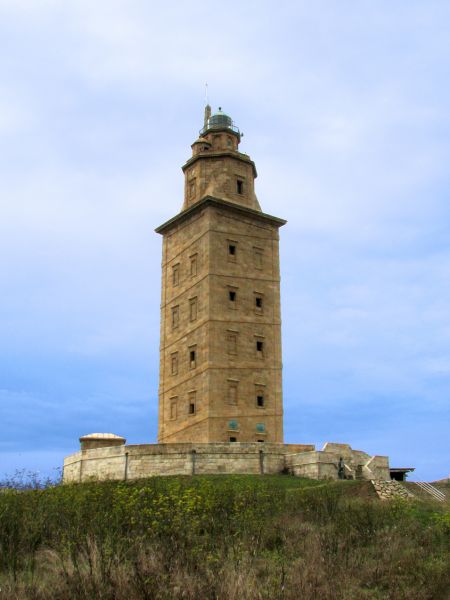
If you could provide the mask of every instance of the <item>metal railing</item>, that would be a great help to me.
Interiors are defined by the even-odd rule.
[[[199,135],[202,136],[205,132],[209,130],[220,129],[227,129],[239,134],[240,132],[238,127],[233,124],[225,123],[212,123],[212,124],[205,126],[199,131]]]
[[[426,482],[413,482],[423,490],[428,493],[436,500],[441,502],[445,502],[446,500],[446,495],[442,492],[432,485]]]

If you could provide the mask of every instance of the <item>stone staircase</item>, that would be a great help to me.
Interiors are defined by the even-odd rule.
[[[372,479],[371,481],[376,492],[378,496],[381,500],[389,500],[400,499],[409,500],[415,497],[410,491],[403,486],[397,481],[393,480],[376,480]]]
[[[395,480],[370,479],[376,493],[381,500],[390,500],[400,498],[407,500],[415,498],[424,500],[431,499],[440,502],[447,502],[447,496],[444,492],[431,484],[426,482],[413,482],[401,483]],[[415,488],[414,493],[410,490]]]

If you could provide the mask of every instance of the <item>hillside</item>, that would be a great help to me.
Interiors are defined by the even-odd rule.
[[[447,600],[450,587],[449,552],[450,514],[447,506],[420,501],[383,503],[377,499],[369,482],[324,482],[279,476],[162,477],[127,483],[119,482],[91,483],[26,491],[4,489],[0,495],[0,598],[23,600],[133,600],[137,599],[248,600],[302,599]]]

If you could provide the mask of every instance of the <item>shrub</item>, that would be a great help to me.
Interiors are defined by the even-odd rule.
[[[328,483],[297,479],[289,476],[199,476],[195,477],[162,477],[130,482],[104,482],[19,490],[5,487],[0,495],[0,586],[3,598],[55,600],[102,599],[106,600],[165,599],[298,599],[345,600],[350,598],[428,600],[446,599],[449,581],[449,514],[446,508],[422,503],[384,503],[355,495],[366,483]]]

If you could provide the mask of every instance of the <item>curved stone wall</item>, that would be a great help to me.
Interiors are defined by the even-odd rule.
[[[347,445],[330,444],[322,451],[316,451],[313,445],[264,443],[176,443],[170,444],[117,445],[85,448],[67,457],[64,462],[63,482],[69,483],[93,480],[128,480],[154,476],[206,474],[272,474],[286,472],[299,476],[317,479],[338,479],[338,462],[344,453],[348,478],[374,479],[389,478],[389,467],[387,457],[372,457],[360,451],[354,451]]]

